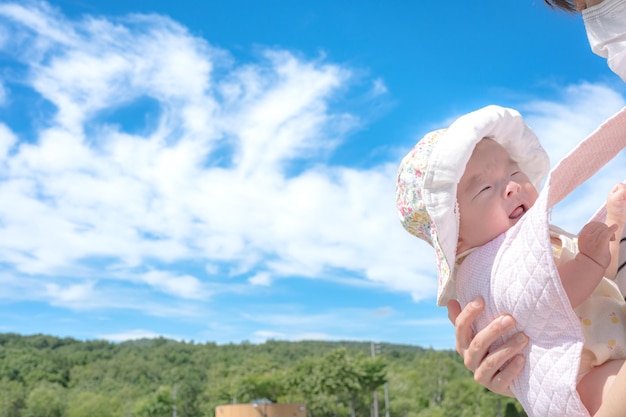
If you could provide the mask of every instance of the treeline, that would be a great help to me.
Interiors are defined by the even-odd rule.
[[[495,395],[477,384],[454,351],[439,351],[404,345],[380,344],[373,359],[370,353],[370,343],[305,341],[301,342],[270,341],[258,345],[247,343],[224,345],[208,343],[179,342],[162,338],[116,343],[101,341],[85,341],[41,335],[0,334],[0,417],[171,417],[175,406],[177,417],[214,417],[216,406],[233,403],[248,403],[263,398],[282,403],[306,402],[308,417],[371,417],[374,390],[378,391],[379,417],[451,417],[507,417],[526,416],[515,400]]]

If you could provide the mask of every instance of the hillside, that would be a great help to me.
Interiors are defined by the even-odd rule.
[[[222,345],[176,341],[162,338],[115,343],[103,341],[83,341],[44,335],[0,334],[0,417],[171,417],[176,402],[177,417],[214,417],[215,406],[234,402],[245,403],[262,397],[275,402],[305,402],[309,417],[370,416],[374,388],[378,391],[380,417],[385,416],[385,389],[390,417],[460,416],[524,416],[515,400],[498,396],[477,385],[455,351],[437,351],[414,346],[378,344],[376,357],[372,359],[370,342],[270,341],[259,345],[247,343]]]

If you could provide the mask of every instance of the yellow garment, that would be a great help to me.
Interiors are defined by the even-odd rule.
[[[604,278],[589,297],[574,310],[580,321],[585,340],[581,360],[581,364],[578,374],[578,381],[594,367],[602,364],[609,360],[626,358],[626,303],[616,284],[612,280]],[[578,251],[576,237],[552,225],[550,231],[554,258],[557,268],[563,263],[572,259]]]

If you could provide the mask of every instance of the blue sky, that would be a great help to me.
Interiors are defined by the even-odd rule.
[[[315,339],[376,341],[453,349],[455,337],[445,309],[435,306],[436,280],[432,248],[406,233],[399,224],[394,203],[395,172],[402,156],[428,131],[444,127],[461,114],[492,103],[517,108],[540,137],[555,165],[574,145],[625,104],[626,87],[589,48],[581,18],[550,10],[542,1],[423,2],[327,1],[132,2],[67,0],[50,2],[0,2],[0,331],[116,341],[160,335],[186,341],[228,343]],[[621,156],[553,211],[553,222],[576,232],[602,202],[612,183],[626,177]]]

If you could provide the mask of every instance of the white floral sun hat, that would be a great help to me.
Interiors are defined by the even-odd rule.
[[[457,185],[462,176],[468,161],[477,143],[484,138],[490,138],[501,144],[538,190],[549,169],[549,158],[533,131],[526,125],[517,110],[491,105],[462,116],[446,129],[436,130],[425,135],[402,160],[398,171],[396,191],[396,203],[402,225],[410,233],[426,241],[434,248],[438,274],[438,287],[437,304],[444,307],[449,299],[455,299],[454,271],[460,219],[456,197]]]

